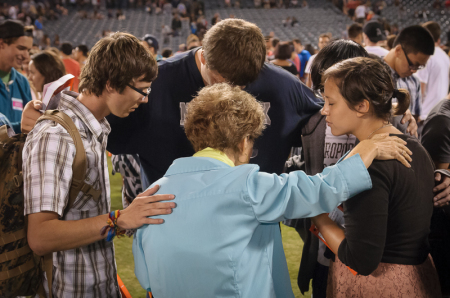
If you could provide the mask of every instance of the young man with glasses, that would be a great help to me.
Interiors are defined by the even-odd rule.
[[[390,66],[392,73],[392,77],[398,89],[403,88],[408,90],[410,94],[410,109],[412,113],[416,118],[420,117],[422,106],[421,91],[421,87],[419,79],[412,75],[419,70],[424,68],[429,58],[434,52],[434,40],[428,30],[418,25],[405,28],[401,31],[395,40],[392,48],[384,58],[385,63]]]
[[[111,205],[110,190],[106,152],[106,143],[111,129],[105,117],[111,114],[122,118],[126,117],[142,104],[147,103],[151,85],[158,72],[156,61],[134,36],[124,33],[116,33],[111,36],[101,39],[93,48],[80,77],[80,94],[68,91],[62,93],[59,109],[71,118],[78,129],[86,152],[87,166],[85,181],[94,191],[87,193],[84,187],[69,210],[65,210],[69,197],[69,190],[72,182],[75,147],[73,140],[62,126],[48,120],[38,122],[28,135],[23,152],[24,201],[25,213],[28,217],[28,237],[29,245],[36,254],[43,255],[53,252],[53,297],[121,297],[117,281],[113,242],[105,239],[109,233],[100,233],[107,225]],[[116,225],[119,231],[138,228],[145,224],[160,224],[163,220],[147,218],[151,216],[171,213],[174,203],[168,202],[154,202],[174,199],[171,195],[152,195],[158,188],[148,190],[135,199],[126,209],[113,213],[117,220]]]

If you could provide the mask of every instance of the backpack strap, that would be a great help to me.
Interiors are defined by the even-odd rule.
[[[95,189],[90,185],[84,182],[86,174],[87,162],[86,153],[78,130],[71,118],[64,113],[58,110],[47,110],[38,120],[38,122],[44,120],[50,120],[56,122],[65,128],[72,138],[75,146],[76,152],[72,167],[73,173],[72,180],[69,192],[69,200],[64,210],[64,216],[73,205],[79,193],[82,192],[93,197],[93,199],[97,201],[101,195],[101,191]],[[43,263],[43,269],[46,273],[49,292],[48,298],[52,298],[53,265],[53,253],[50,253],[42,257]]]
[[[58,110],[47,110],[39,119],[39,121],[44,120],[51,120],[63,126],[68,132],[72,138],[76,149],[76,152],[72,167],[73,171],[73,175],[69,193],[69,200],[65,208],[64,214],[72,207],[78,194],[82,192],[93,197],[93,199],[97,201],[101,195],[101,191],[95,189],[90,185],[84,182],[85,179],[87,166],[85,149],[82,142],[81,137],[77,128],[70,117]]]

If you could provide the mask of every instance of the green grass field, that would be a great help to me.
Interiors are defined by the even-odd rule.
[[[145,292],[141,287],[134,274],[134,262],[131,247],[132,249],[132,238],[122,237],[122,238],[114,240],[118,273],[124,284],[127,288],[133,298],[145,298]],[[291,281],[293,291],[296,297],[311,297],[311,293],[308,293],[304,296],[300,293],[296,282],[303,244],[299,236],[294,229],[281,225],[283,243],[287,260]],[[122,209],[121,196],[122,177],[118,174],[112,176],[110,159],[108,159],[111,187],[111,209],[113,210]]]

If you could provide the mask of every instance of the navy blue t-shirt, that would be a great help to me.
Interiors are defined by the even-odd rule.
[[[139,154],[141,162],[150,184],[163,176],[173,161],[178,158],[192,156],[194,151],[184,132],[184,118],[186,111],[186,105],[195,97],[199,90],[205,86],[195,60],[195,53],[199,48],[193,50],[159,62],[159,70],[157,79],[152,83],[152,88],[147,105],[143,104],[126,118],[121,118],[111,115],[107,117],[112,129],[109,137],[107,149],[114,154]],[[281,174],[291,147],[301,145],[301,127],[305,124],[309,117],[322,108],[318,103],[322,100],[315,97],[312,91],[286,70],[266,63],[263,68],[257,80],[249,85],[244,89],[262,103],[266,116],[266,128],[260,138],[256,142],[255,147],[258,151],[258,155],[250,161],[259,165],[262,171],[272,173]]]

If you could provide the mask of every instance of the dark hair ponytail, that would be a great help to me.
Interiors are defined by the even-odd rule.
[[[410,96],[409,92],[405,89],[396,89],[393,94],[393,98],[396,98],[398,103],[397,106],[394,110],[394,115],[403,115],[408,109],[410,105]]]

